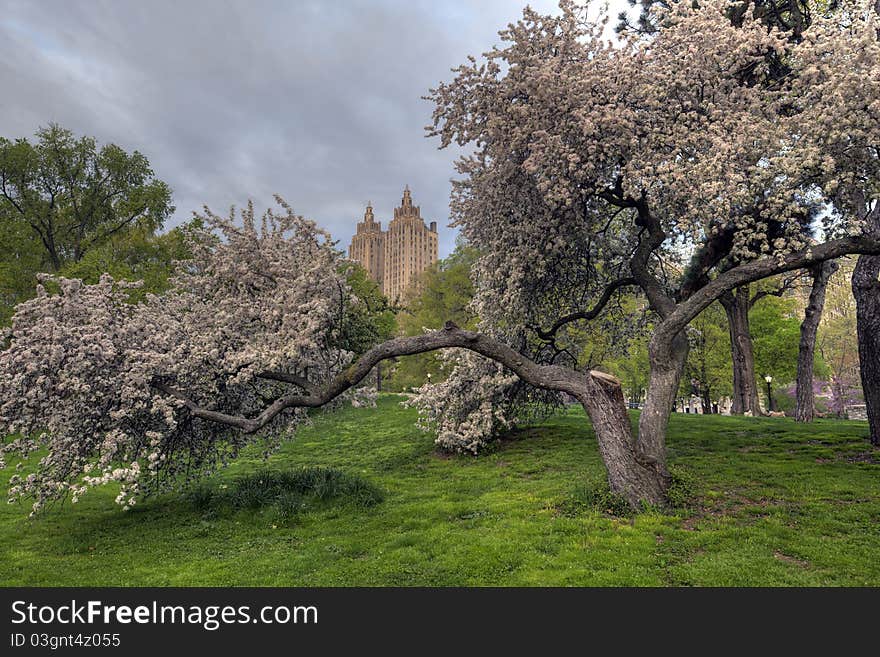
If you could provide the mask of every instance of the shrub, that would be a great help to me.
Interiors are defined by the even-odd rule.
[[[214,500],[214,492],[211,487],[205,484],[199,484],[188,491],[186,497],[189,503],[198,511],[204,511],[208,509]]]

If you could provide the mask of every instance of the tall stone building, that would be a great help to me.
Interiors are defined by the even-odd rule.
[[[382,231],[381,222],[375,221],[372,206],[368,204],[363,221],[358,223],[349,250],[350,259],[357,261],[366,269],[372,279],[380,285],[384,294],[393,302],[400,302],[408,289],[416,284],[417,276],[438,260],[438,243],[437,224],[433,220],[428,228],[421,217],[419,206],[413,206],[409,186],[404,189],[401,206],[394,209],[393,219],[389,222],[387,231]]]
[[[352,237],[352,241],[349,250],[349,258],[358,262],[365,268],[372,279],[382,286],[384,278],[384,262],[385,234],[381,229],[381,223],[375,221],[372,206],[368,203],[363,221],[357,224],[356,234]]]

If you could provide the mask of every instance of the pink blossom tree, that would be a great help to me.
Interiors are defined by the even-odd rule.
[[[2,459],[46,449],[35,473],[12,478],[10,497],[33,497],[35,511],[49,501],[69,494],[75,500],[90,487],[114,480],[122,484],[118,502],[133,505],[138,496],[189,481],[232,459],[252,439],[246,422],[228,424],[229,413],[258,416],[259,438],[268,452],[276,446],[283,432],[306,420],[305,409],[282,402],[265,411],[266,402],[290,387],[307,393],[350,364],[353,356],[345,333],[356,307],[330,236],[282,204],[283,214],[268,213],[258,222],[251,206],[242,212],[239,224],[206,211],[203,226],[190,233],[193,259],[179,264],[168,294],[148,295],[144,303],[130,304],[131,284],[105,276],[96,284],[45,276],[36,298],[18,305],[9,334],[10,346],[0,354],[0,431],[15,435],[0,450]]]
[[[726,15],[728,2],[709,0],[696,9],[686,2],[655,9],[657,32],[624,34],[620,47],[602,39],[606,20],[591,21],[573,3],[563,2],[561,15],[549,18],[526,8],[522,20],[502,32],[503,45],[457,69],[455,78],[430,92],[436,106],[432,134],[466,147],[451,200],[455,222],[480,255],[475,267],[477,331],[454,326],[379,344],[358,357],[338,343],[337,328],[350,300],[331,245],[314,225],[292,214],[267,217],[259,228],[249,209],[242,228],[208,214],[224,240],[203,232],[193,261],[182,265],[172,291],[135,307],[125,303],[125,287],[106,279],[95,287],[61,280],[61,295],[44,294],[18,309],[8,349],[0,354],[0,429],[19,434],[2,453],[48,448],[38,472],[13,485],[12,495],[34,495],[37,504],[109,479],[124,483],[120,501],[199,473],[232,457],[253,435],[273,445],[286,428],[304,420],[304,409],[322,406],[351,391],[384,358],[453,348],[453,372],[442,384],[424,387],[417,402],[445,445],[473,451],[535,406],[563,393],[582,403],[593,425],[612,489],[634,505],[665,503],[668,484],[665,432],[689,349],[684,330],[699,313],[730,290],[781,273],[807,268],[848,253],[880,254],[880,236],[863,233],[857,192],[880,180],[876,147],[880,140],[880,55],[875,16],[868,6],[848,1],[831,17],[816,17],[798,41],[746,14],[735,28]],[[616,377],[586,367],[572,334],[583,321],[603,321],[623,291],[642,293],[653,314],[646,402],[634,434]],[[807,209],[821,203],[833,210],[818,217],[824,242],[808,245],[803,224]],[[780,62],[790,70],[782,77],[767,68]]]

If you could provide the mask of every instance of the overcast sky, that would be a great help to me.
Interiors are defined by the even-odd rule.
[[[441,258],[454,248],[454,231],[446,227],[454,151],[438,151],[438,141],[423,134],[433,107],[421,97],[470,54],[478,55],[498,41],[497,31],[521,16],[524,0],[316,0],[245,1],[145,0],[8,0],[0,16],[0,134],[8,138],[31,137],[37,128],[54,121],[75,132],[146,154],[157,176],[171,185],[177,210],[172,225],[185,220],[205,203],[220,213],[251,198],[263,209],[277,191],[301,214],[316,220],[346,247],[368,200],[372,200],[377,217],[385,226],[407,183],[426,221],[439,221]],[[557,0],[531,0],[537,10],[555,13]]]

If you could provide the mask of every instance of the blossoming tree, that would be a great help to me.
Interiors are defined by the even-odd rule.
[[[74,500],[91,486],[113,481],[122,483],[118,502],[131,506],[138,496],[193,479],[234,457],[257,425],[267,451],[276,446],[282,433],[305,420],[305,411],[287,397],[265,410],[266,402],[291,386],[307,394],[349,364],[363,338],[364,314],[352,294],[331,237],[282,203],[283,214],[268,212],[260,223],[249,205],[238,222],[206,212],[202,224],[190,232],[193,259],[180,263],[168,294],[148,295],[143,303],[130,304],[132,284],[105,276],[94,286],[70,279],[44,276],[37,298],[18,305],[9,334],[10,346],[0,353],[0,431],[15,435],[0,450],[0,458],[47,448],[35,473],[12,477],[10,495],[34,497],[34,511],[48,501],[69,494]],[[228,423],[230,413],[259,416],[257,420]]]
[[[48,448],[37,472],[13,483],[12,495],[33,495],[37,504],[109,479],[124,483],[120,501],[132,503],[138,493],[196,474],[233,456],[252,435],[271,444],[310,407],[320,407],[349,392],[386,358],[454,347],[454,371],[444,383],[423,389],[418,402],[443,444],[473,451],[532,404],[563,392],[581,403],[591,419],[612,489],[633,504],[664,504],[668,485],[665,431],[689,348],[684,330],[699,313],[728,291],[779,273],[807,268],[848,253],[880,254],[880,236],[861,232],[867,188],[877,190],[880,134],[880,56],[875,15],[861,4],[847,4],[830,17],[817,17],[798,43],[746,14],[737,28],[726,17],[727,2],[710,0],[697,9],[684,2],[658,12],[655,34],[625,36],[621,47],[603,41],[604,21],[592,22],[569,2],[555,18],[525,10],[523,19],[503,32],[503,45],[457,69],[456,77],[430,93],[436,104],[433,131],[443,142],[472,147],[459,162],[452,203],[455,221],[480,256],[475,266],[477,331],[455,326],[383,342],[357,357],[338,337],[350,299],[330,241],[312,224],[292,214],[267,216],[259,227],[251,210],[244,214],[244,228],[208,215],[225,240],[202,232],[193,260],[181,267],[171,292],[135,306],[125,303],[125,287],[108,279],[93,287],[60,280],[61,292],[22,305],[15,318],[9,348],[0,354],[0,429],[17,434],[3,454]],[[583,367],[572,334],[582,322],[603,320],[624,290],[643,294],[653,313],[647,399],[634,435],[617,378]],[[809,245],[803,219],[818,202],[833,209],[817,218],[823,241]],[[783,77],[767,69],[782,62],[788,70]],[[668,267],[685,253],[683,267]]]

